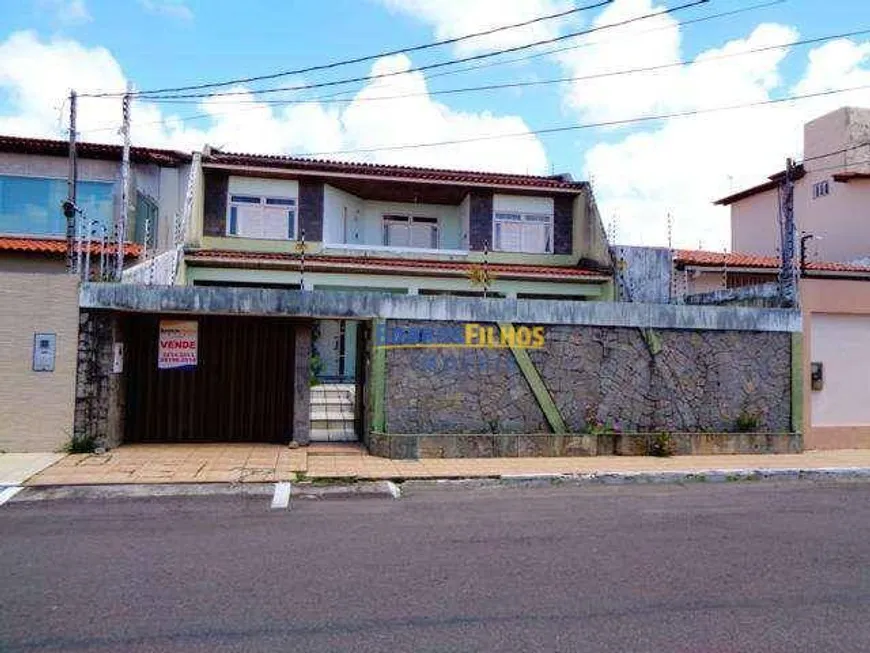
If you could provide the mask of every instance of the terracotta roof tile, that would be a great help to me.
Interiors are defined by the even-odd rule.
[[[763,192],[776,188],[780,185],[785,176],[785,171],[780,171],[768,177],[768,181],[762,183],[745,189],[714,201],[714,205],[729,205],[735,202],[757,194]],[[798,164],[794,169],[794,179],[801,179],[806,173],[803,164]]]
[[[354,256],[312,255],[305,258],[305,270],[319,270],[354,271],[379,274],[403,273],[430,276],[442,274],[453,276],[467,274],[474,264],[461,261],[428,260]],[[281,266],[297,269],[300,264],[299,255],[290,253],[246,252],[227,250],[189,250],[186,255],[186,263],[204,265],[222,265],[236,267],[261,264]],[[609,276],[600,272],[579,267],[515,264],[499,264],[489,263],[488,268],[494,275],[512,278],[531,278],[545,280],[578,280],[601,281],[609,280]]]
[[[478,171],[431,168],[408,166],[312,159],[278,155],[267,155],[224,152],[212,149],[210,154],[203,156],[203,164],[245,165],[282,168],[291,168],[308,172],[340,173],[384,177],[396,177],[416,180],[499,185],[560,189],[580,191],[586,187],[586,182],[577,182],[564,175],[544,176],[524,175]]]
[[[679,265],[684,265],[700,267],[722,267],[766,269],[774,273],[780,266],[780,259],[776,257],[731,252],[727,253],[698,250],[675,250],[674,255],[674,262]],[[809,261],[806,265],[806,271],[870,273],[870,265],[839,262]]]
[[[8,152],[28,154],[39,154],[53,156],[68,156],[69,146],[68,141],[35,138],[0,135],[0,152]],[[131,161],[138,163],[151,163],[166,167],[173,167],[191,161],[191,155],[180,151],[142,147],[131,147]],[[78,142],[77,147],[77,153],[80,158],[121,161],[122,149],[120,145],[84,142]]]
[[[37,253],[53,255],[63,255],[67,252],[65,239],[53,238],[23,237],[0,236],[0,251],[9,251],[31,253]],[[141,245],[128,242],[125,246],[125,256],[133,257],[141,255]],[[99,253],[101,249],[100,243],[92,243],[91,248],[91,253]],[[114,245],[110,245],[106,247],[106,253],[112,253],[116,251]]]

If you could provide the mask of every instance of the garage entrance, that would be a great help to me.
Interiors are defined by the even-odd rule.
[[[178,316],[142,315],[128,320],[125,337],[127,389],[126,396],[125,442],[290,442],[293,425],[294,386],[294,336],[297,323],[288,319],[252,317],[194,316],[183,318],[196,341],[196,357],[194,366],[159,369],[158,357],[166,367],[170,343],[165,338],[169,321],[180,320]],[[164,337],[164,346],[159,345],[160,337]]]

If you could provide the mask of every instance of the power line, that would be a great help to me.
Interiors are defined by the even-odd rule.
[[[438,71],[427,75],[427,80],[439,77],[458,74],[486,68],[502,66],[563,52],[585,48],[607,43],[611,43],[624,37],[618,36],[614,38],[608,38],[544,50],[519,57],[495,61],[488,61],[453,70]],[[783,4],[789,0],[770,0],[770,1],[691,19],[679,21],[673,26],[680,27],[705,22]],[[237,100],[235,104],[251,104],[256,103],[276,105],[349,98],[354,96],[343,96],[344,90],[339,92],[316,96],[303,100],[272,100],[268,99],[252,100]],[[200,104],[202,99],[153,99],[154,103],[167,104]],[[671,28],[671,24],[641,31],[631,36],[646,34]],[[213,114],[199,114],[188,118],[192,119],[209,116]],[[189,117],[182,117],[181,120],[185,120]]]
[[[460,69],[437,72],[427,75],[427,79],[523,61],[565,51],[594,46],[603,43],[611,43],[625,37],[612,38],[586,42],[530,54],[523,57],[492,62],[486,62]],[[782,4],[789,0],[770,0],[770,1],[709,15],[677,22],[675,26],[679,27],[705,22]],[[343,101],[347,99],[353,99],[353,96],[343,96],[341,92],[312,97],[305,100],[273,100],[264,98],[257,100],[234,100],[232,104],[280,105],[297,104],[327,100]],[[246,110],[202,113],[179,117],[171,116],[158,120],[140,123],[144,125],[163,124],[174,122],[183,122],[228,115]],[[159,104],[202,104],[202,99],[162,99],[145,98]],[[109,125],[83,131],[85,133],[92,133],[116,130],[117,125]],[[671,26],[643,30],[637,34],[643,34],[660,31]],[[439,90],[435,89],[429,94],[452,93],[453,89]],[[248,110],[258,110],[260,106]]]
[[[438,89],[426,92],[357,98],[352,96],[331,98],[332,103],[348,103],[381,101],[442,95],[446,95],[546,85],[599,79],[603,78],[649,72],[690,65],[702,64],[786,48],[819,43],[836,39],[868,34],[870,29],[861,30],[788,42],[705,58],[700,60],[685,60],[645,67],[626,69],[576,76],[519,82],[513,82],[446,89]],[[237,100],[232,104],[271,104],[280,105],[305,104],[323,99],[315,97],[307,99],[269,100]],[[163,102],[172,103],[168,100]]]
[[[417,93],[367,98],[336,98],[333,102],[347,103],[357,101],[379,101],[483,91],[571,82],[572,81],[590,80],[632,74],[652,72],[664,69],[712,62],[785,48],[818,43],[843,38],[870,33],[870,29],[799,40],[696,60],[684,60],[667,64],[586,75],[534,81],[487,85],[463,88],[435,90],[428,93]],[[176,121],[186,121],[223,115],[229,115],[234,112],[215,112],[197,114],[179,118],[171,117],[141,124],[163,124]],[[262,101],[250,100],[238,100],[233,104],[304,104],[317,101],[317,97],[309,100]],[[88,132],[107,131],[115,127],[107,127],[88,130]]]
[[[519,28],[564,17],[578,13],[599,8],[610,4],[615,0],[600,0],[595,3],[533,18],[527,20],[443,40],[391,50],[369,55],[291,70],[256,76],[244,77],[218,82],[212,82],[186,86],[162,88],[135,92],[137,96],[192,90],[223,87],[239,84],[269,80],[288,76],[332,69],[349,65],[366,62],[397,54],[417,52],[494,34],[500,32]],[[89,95],[89,97],[121,97],[124,92],[112,92]]]
[[[312,89],[362,82],[429,70],[471,61],[485,59],[507,53],[521,51],[542,45],[561,41],[612,28],[618,27],[708,3],[711,0],[693,0],[693,1],[671,8],[571,33],[552,38],[461,58],[437,62],[404,70],[316,83],[252,90],[142,96],[151,99],[167,99],[190,98],[222,97],[252,94],[261,94]]]
[[[611,42],[616,39],[611,38],[571,45],[542,51],[525,55],[521,57],[492,62],[485,62],[455,70],[440,71],[427,76],[430,79],[436,77],[451,75],[491,67],[495,67],[512,63],[523,62],[527,60],[571,50],[594,46],[603,43]],[[736,9],[677,22],[675,26],[679,27],[708,21],[770,7],[784,3],[789,0],[771,0],[769,1]],[[669,29],[670,25],[641,31],[631,36],[634,36]]]
[[[856,145],[846,147],[839,150],[817,155],[810,157],[804,157],[801,161],[802,163],[840,154],[845,153],[852,150],[859,149],[863,147],[870,146],[870,140]],[[825,168],[816,168],[813,170],[820,170]]]
[[[848,88],[835,89],[741,104],[699,109],[591,123],[562,126],[504,134],[483,136],[434,142],[344,150],[300,154],[295,156],[304,157],[319,157],[339,155],[426,148],[474,142],[524,137],[596,128],[617,126],[699,115],[796,101],[838,94],[870,88],[870,84]]]

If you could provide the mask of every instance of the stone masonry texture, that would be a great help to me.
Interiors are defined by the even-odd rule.
[[[790,335],[784,332],[657,330],[644,334],[640,329],[624,327],[547,326],[544,347],[527,351],[571,432],[584,432],[587,417],[616,426],[622,431],[735,432],[739,416],[754,415],[757,422],[753,431],[784,432],[790,431],[791,375]],[[392,348],[387,351],[386,433],[420,434],[547,433],[549,426],[509,349],[437,348]],[[389,321],[388,327],[418,327],[428,324],[416,321]]]
[[[79,337],[77,362],[74,433],[78,437],[94,436],[97,445],[111,448],[119,445],[123,439],[126,387],[123,374],[113,372],[114,351],[112,346],[116,342],[123,342],[120,318],[117,314],[99,311],[81,311],[79,319]]]

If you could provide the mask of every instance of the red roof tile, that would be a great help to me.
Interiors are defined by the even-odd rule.
[[[0,251],[7,251],[61,255],[66,254],[66,240],[57,238],[18,237],[0,236]],[[133,257],[141,255],[141,245],[134,243],[126,243],[125,248],[125,256]],[[100,253],[101,247],[99,243],[91,243],[91,253]],[[112,253],[116,251],[114,245],[110,245],[106,247],[106,253]]]
[[[386,274],[400,273],[425,276],[465,276],[475,264],[461,261],[428,260],[354,256],[312,255],[305,258],[305,270],[330,271],[354,271],[363,273]],[[290,253],[246,252],[227,250],[189,250],[184,260],[189,264],[234,267],[265,265],[284,266],[294,270],[300,267],[300,256]],[[515,264],[499,264],[489,263],[488,268],[494,276],[562,281],[571,280],[603,281],[610,280],[609,276],[597,271],[577,267]]]
[[[222,152],[213,148],[209,154],[203,156],[203,164],[214,164],[284,168],[313,173],[329,173],[404,178],[421,181],[431,181],[542,188],[581,191],[587,186],[586,182],[572,181],[568,175],[543,176],[523,175],[477,171],[428,168],[409,166],[323,160],[277,155],[265,155]]]
[[[722,268],[721,267],[764,269],[774,272],[780,267],[780,259],[776,257],[729,252],[717,252],[698,250],[675,250],[674,255],[674,262],[679,265],[686,266]],[[806,271],[833,272],[870,273],[870,265],[836,262],[809,261],[806,265]]]
[[[0,135],[0,152],[7,152],[68,157],[69,147],[68,141]],[[191,155],[180,151],[141,147],[131,147],[131,161],[138,163],[150,163],[166,167],[173,167],[191,161]],[[117,145],[83,142],[78,142],[76,150],[80,158],[121,161],[122,147]]]
[[[785,176],[785,171],[780,171],[768,177],[768,181],[732,194],[714,201],[714,205],[728,205],[756,194],[770,190],[778,187]],[[794,167],[795,172],[794,179],[801,179],[805,174],[805,169],[802,163]]]

